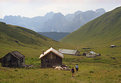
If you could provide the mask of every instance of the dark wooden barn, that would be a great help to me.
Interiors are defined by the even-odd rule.
[[[45,52],[42,54],[41,54],[39,58],[41,59],[41,66],[42,68],[46,68],[49,67],[47,68],[51,67],[49,68],[56,66],[61,66],[62,64],[62,62],[63,54],[62,54],[54,49],[52,48],[49,49]]]
[[[3,67],[23,67],[25,64],[25,56],[20,53],[17,51],[14,51],[10,52],[4,56],[5,57],[0,58],[0,61]]]

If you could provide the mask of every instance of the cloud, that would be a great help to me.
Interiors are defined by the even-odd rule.
[[[91,2],[93,2],[93,3],[108,4],[108,3],[120,3],[121,2],[121,0],[90,0]],[[88,0],[89,1],[89,0]]]
[[[0,0],[0,2],[15,2],[28,3],[32,3],[30,2],[35,3],[41,2],[41,3],[45,2],[54,3],[77,3],[90,2],[103,3],[117,2],[121,2],[121,0]]]
[[[0,0],[0,8],[2,12],[0,13],[3,15],[20,15],[30,17],[40,15],[38,16],[42,15],[46,14],[46,13],[51,11],[56,12],[61,12],[65,14],[72,13],[78,10],[84,11],[88,10],[92,10],[92,9],[94,10],[100,8],[105,8],[107,11],[115,8],[116,7],[121,5],[121,0]]]
[[[29,0],[0,0],[0,2],[29,2]]]
[[[56,3],[81,3],[85,0],[48,0]]]
[[[0,0],[0,2],[6,2],[19,3],[59,3],[57,4],[61,3],[59,4],[66,3],[81,3],[85,0]]]

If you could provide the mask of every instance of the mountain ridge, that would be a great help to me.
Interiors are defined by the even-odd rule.
[[[28,28],[29,29],[33,30],[37,32],[72,32],[76,30],[81,26],[90,21],[101,15],[105,13],[105,10],[103,9],[98,9],[94,11],[90,10],[84,12],[80,11],[78,11],[72,14],[68,14],[64,16],[62,13],[56,13],[52,12],[48,13],[44,16],[38,16],[31,18],[24,17],[18,16],[6,16],[2,19],[0,21],[4,22],[8,24],[16,25]]]

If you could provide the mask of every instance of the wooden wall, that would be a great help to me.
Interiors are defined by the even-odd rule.
[[[58,66],[62,65],[62,58],[58,56],[52,52],[49,53],[43,57],[41,59],[41,67],[45,68],[48,67]]]

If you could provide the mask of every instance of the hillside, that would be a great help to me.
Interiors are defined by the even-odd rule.
[[[42,47],[49,47],[54,46],[52,47],[57,47],[61,46],[58,44],[60,43],[55,41],[51,39],[50,39],[47,37],[41,35],[33,31],[22,27],[10,25],[0,22],[0,44],[3,45],[3,44],[13,46],[13,45],[16,46],[20,46],[24,47],[28,46],[35,47],[33,46]]]
[[[63,38],[69,34],[69,32],[37,32],[40,34],[47,37],[57,41],[61,40]]]
[[[26,44],[40,44],[40,43],[38,39],[37,41],[36,38],[37,36],[40,40],[40,41],[44,41],[48,39],[47,38],[43,36],[39,35],[36,33],[30,30],[20,27],[16,26],[8,25],[4,23],[0,23],[0,34],[1,32],[0,39],[3,40],[8,39],[8,41],[16,41],[17,43],[17,40],[19,44],[19,41]]]
[[[2,19],[0,19],[0,21],[4,22],[8,24],[16,25],[28,28],[29,29],[33,30],[37,32],[72,32],[78,29],[78,28],[91,20],[95,19],[96,18],[105,13],[105,10],[101,8],[94,11],[92,10],[84,11],[85,12],[79,11],[75,12],[75,13],[64,15],[61,13],[56,13],[52,12],[48,13],[44,16],[37,16],[32,18],[19,16],[6,16]]]
[[[109,45],[113,44],[120,45],[121,39],[121,7],[119,7],[117,8],[112,11],[108,12],[94,20],[86,24],[76,31],[72,33],[63,39],[62,38],[62,42],[64,42],[76,45],[91,47],[100,46]]]

